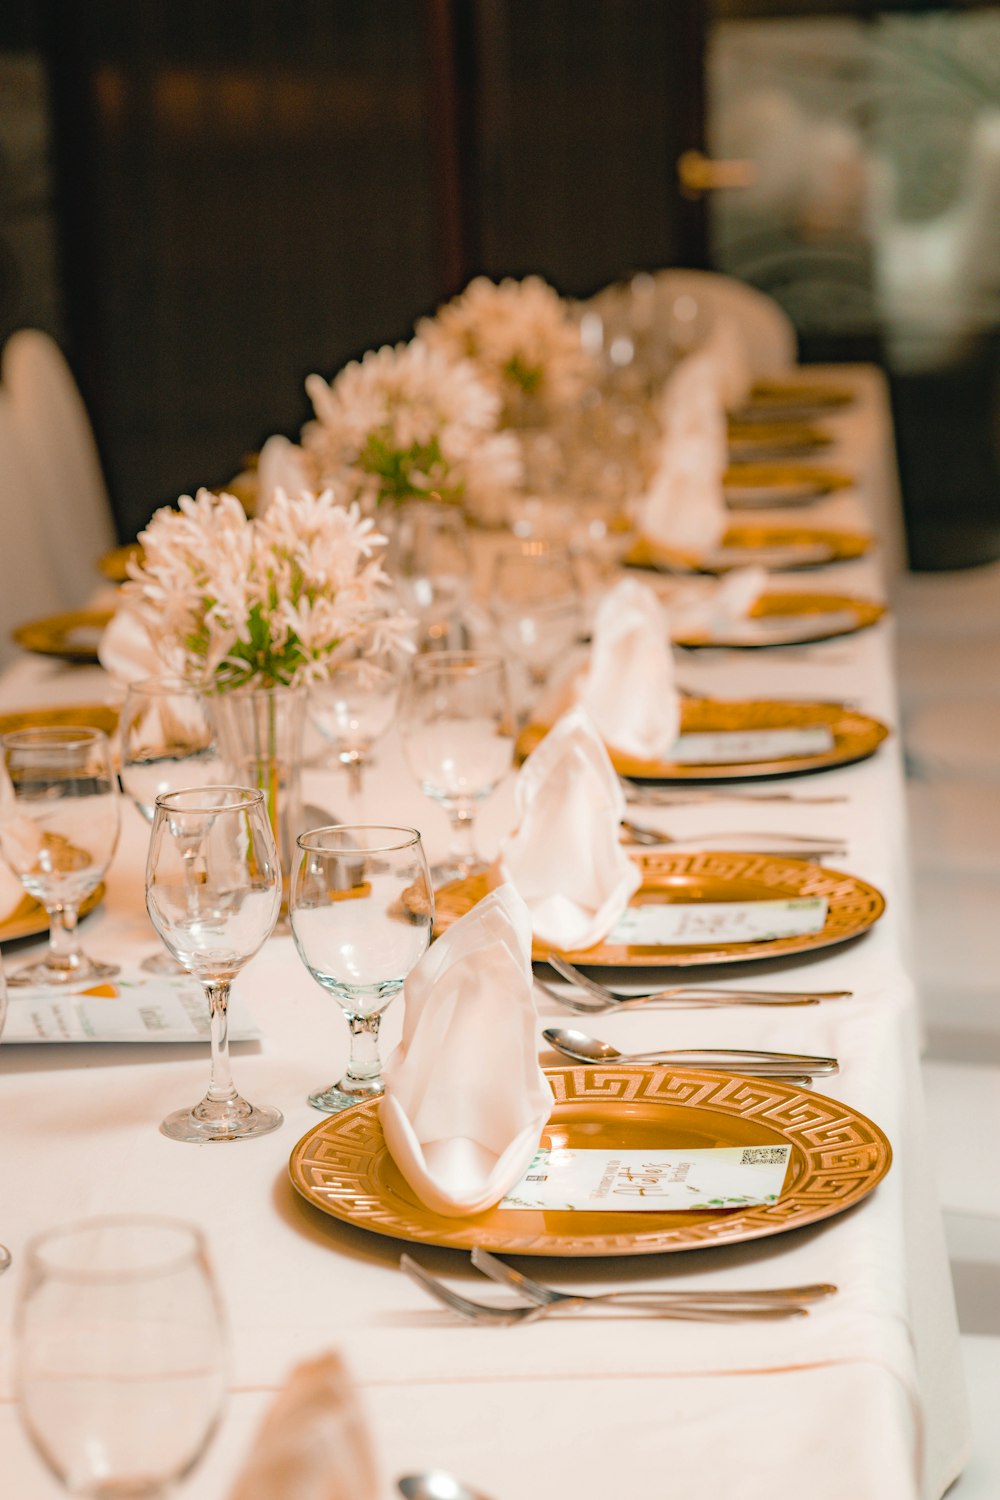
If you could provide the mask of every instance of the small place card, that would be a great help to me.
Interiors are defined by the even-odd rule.
[[[2,1038],[3,1044],[104,1042],[111,1043],[205,1043],[211,1035],[208,1002],[200,985],[186,976],[146,976],[137,971],[79,992],[67,993],[49,988],[25,993],[10,989],[7,1017]],[[254,1040],[261,1034],[251,1022],[237,1022],[229,1027],[229,1041]]]
[[[630,906],[621,916],[606,940],[611,945],[662,947],[766,941],[821,932],[826,920],[827,902],[822,896],[725,903],[652,903]]]
[[[500,1209],[539,1209],[555,1211],[624,1212],[705,1211],[776,1203],[783,1186],[791,1146],[786,1144],[699,1149],[609,1151],[571,1148],[539,1149],[522,1179],[500,1203]]]
[[[674,763],[698,765],[733,764],[817,755],[829,752],[834,746],[834,735],[826,724],[802,727],[749,731],[724,731],[689,733],[680,736],[667,758]]]

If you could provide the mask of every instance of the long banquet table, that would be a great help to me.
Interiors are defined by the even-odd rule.
[[[757,1047],[837,1054],[842,1070],[817,1088],[871,1116],[888,1134],[895,1156],[890,1174],[861,1205],[820,1225],[740,1246],[607,1262],[534,1261],[543,1278],[584,1290],[659,1283],[725,1287],[835,1281],[840,1293],[804,1319],[770,1325],[711,1325],[616,1317],[567,1317],[515,1330],[458,1325],[396,1269],[401,1245],[329,1219],[297,1199],[285,1172],[291,1147],[318,1119],[305,1100],[309,1089],[336,1076],[346,1060],[346,1024],[297,960],[289,937],[274,937],[235,984],[234,1007],[251,1011],[264,1039],[234,1047],[236,1082],[249,1097],[281,1107],[286,1124],[275,1134],[230,1148],[192,1148],[166,1140],[156,1127],[168,1110],[201,1097],[207,1075],[207,1050],[197,1046],[51,1045],[0,1047],[4,1128],[0,1135],[0,1235],[18,1260],[31,1233],[83,1215],[149,1210],[191,1218],[205,1227],[230,1317],[232,1394],[220,1435],[181,1495],[223,1498],[267,1404],[298,1360],[336,1346],[346,1355],[370,1421],[387,1496],[398,1473],[443,1466],[500,1500],[586,1499],[616,1493],[685,1497],[717,1488],[736,1500],[937,1500],[966,1459],[967,1425],[948,1267],[923,1132],[916,1001],[907,969],[907,863],[900,748],[891,738],[870,761],[782,785],[846,798],[830,805],[730,802],[640,812],[674,834],[709,828],[805,831],[845,836],[849,853],[833,863],[874,883],[889,899],[885,918],[862,939],[811,957],[741,968],[739,980],[853,989],[855,998],[801,1009],[684,1010],[600,1016],[599,1033],[627,1049],[687,1045]],[[859,401],[830,421],[837,445],[823,460],[853,467],[859,484],[785,520],[878,530],[883,549],[854,563],[776,579],[776,585],[881,595],[902,554],[885,391],[875,370],[852,368]],[[710,652],[682,658],[680,680],[713,696],[845,699],[891,723],[895,719],[890,620],[871,630],[802,651]],[[97,955],[136,956],[152,947],[141,887],[147,828],[129,805],[104,904],[84,925],[86,947]],[[361,813],[370,820],[417,824],[433,858],[444,852],[445,817],[421,796],[391,735],[368,776]],[[24,657],[0,679],[0,711],[115,697],[101,672]],[[60,1493],[20,1431],[7,1370],[0,1388],[0,1492],[20,1500]],[[483,809],[477,834],[485,856],[512,823],[511,777]],[[308,801],[357,819],[338,773],[310,773]],[[417,1258],[458,1285],[486,1287],[457,1251],[420,1249]],[[18,1268],[0,1279],[0,1339],[9,1344]],[[383,1026],[386,1052],[398,1036],[403,1004],[395,1002]],[[539,994],[540,1026],[570,1015]]]

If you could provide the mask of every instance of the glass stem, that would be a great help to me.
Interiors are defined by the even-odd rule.
[[[378,1042],[381,1014],[366,1016],[354,1014],[348,1016],[350,1032],[350,1053],[346,1078],[365,1082],[379,1078],[381,1070]]]
[[[229,1052],[228,1031],[228,1009],[230,981],[202,981],[209,1001],[211,1028],[211,1079],[205,1099],[214,1103],[228,1103],[239,1097],[232,1080]]]
[[[360,752],[354,751],[341,758],[346,770],[349,796],[357,800],[362,796],[363,788],[363,776],[364,758]]]
[[[48,962],[51,968],[69,973],[80,968],[82,957],[77,931],[78,915],[76,907],[60,905],[47,909],[50,929],[50,940]]]
[[[474,836],[475,809],[467,803],[460,806],[447,809],[452,832],[452,841],[451,858],[462,870],[471,869],[477,864],[477,857]]]

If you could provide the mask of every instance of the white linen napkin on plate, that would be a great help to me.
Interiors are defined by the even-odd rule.
[[[563,716],[523,765],[515,785],[518,830],[500,845],[500,871],[504,879],[510,880],[527,903],[535,937],[560,950],[583,950],[600,941],[610,930],[641,882],[640,872],[619,843],[619,826],[625,811],[625,796],[599,733],[584,710],[577,706]]]
[[[102,634],[96,651],[102,667],[119,682],[130,683],[163,676],[168,668],[143,619],[128,607],[121,607],[116,612]]]
[[[679,640],[702,635],[711,638],[748,619],[751,610],[767,585],[767,572],[763,567],[755,566],[733,569],[707,590],[700,579],[696,589],[682,585],[667,601],[672,636]]]
[[[646,759],[662,758],[675,743],[680,728],[680,699],[675,684],[668,618],[653,590],[636,579],[623,579],[603,597],[594,617],[589,665],[577,688],[577,701],[589,715],[605,743],[627,754]]]
[[[334,1353],[298,1365],[267,1412],[245,1464],[229,1494],[229,1500],[376,1500],[381,1491],[370,1438],[357,1396],[340,1356]]]
[[[297,496],[304,490],[312,492],[315,488],[315,480],[310,471],[309,459],[305,450],[282,435],[274,435],[266,440],[259,453],[257,468],[257,496],[254,513],[258,518],[264,515],[276,491],[281,489],[291,496]]]
[[[520,1179],[531,1160],[552,1107],[552,1093],[538,1063],[531,958],[531,922],[527,908],[512,886],[504,885],[489,894],[436,941],[407,978],[402,1040],[384,1065],[385,1091],[378,1110],[386,1144],[394,1161],[420,1201],[444,1216],[474,1216],[497,1202]]]
[[[666,383],[661,402],[662,435],[658,460],[646,491],[638,506],[639,531],[652,540],[677,551],[699,555],[718,545],[729,524],[723,489],[723,475],[727,466],[727,442],[725,416],[713,361],[708,355],[698,354],[684,359]]]

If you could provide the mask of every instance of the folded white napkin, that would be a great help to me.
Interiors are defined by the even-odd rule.
[[[120,682],[128,683],[161,676],[168,670],[160,652],[144,621],[133,610],[123,607],[118,609],[105,629],[98,644],[97,652],[100,663],[109,674]]]
[[[699,555],[720,543],[729,522],[723,491],[723,477],[727,464],[727,442],[725,417],[713,360],[708,355],[696,354],[682,361],[665,385],[661,405],[662,440],[652,478],[638,508],[639,529],[645,536],[674,550]]]
[[[704,635],[711,637],[746,619],[767,584],[766,569],[756,566],[734,569],[708,588],[700,580],[695,588],[688,589],[683,585],[670,595],[668,606],[671,636],[679,640]]]
[[[525,904],[509,884],[495,890],[438,938],[406,980],[403,1038],[384,1065],[385,1091],[380,1104],[380,1120],[389,1153],[415,1193],[431,1210],[446,1216],[476,1215],[500,1200],[528,1167],[552,1107],[552,1093],[537,1061],[536,1018],[531,967],[531,921]]]
[[[282,435],[273,435],[263,445],[258,456],[257,473],[257,498],[254,513],[258,518],[265,513],[276,491],[281,489],[291,496],[298,496],[302,490],[314,491],[315,482],[305,450]]]
[[[334,1353],[298,1365],[266,1414],[247,1461],[229,1494],[229,1500],[376,1500],[381,1491],[368,1432],[355,1391],[339,1355]]]
[[[535,937],[559,950],[584,950],[607,935],[642,880],[638,869],[619,844],[619,826],[625,810],[624,794],[601,738],[585,711],[578,706],[563,716],[523,765],[514,790],[520,826],[500,847],[500,868],[503,878],[511,881],[528,905]]]
[[[753,377],[747,345],[736,320],[717,314],[706,339],[699,350],[713,362],[718,391],[725,409],[732,412],[746,403],[753,385]]]
[[[605,595],[595,614],[588,670],[578,683],[577,701],[588,714],[607,745],[642,759],[660,758],[674,745],[680,726],[680,700],[675,684],[668,618],[653,590],[634,579],[624,579]]]

